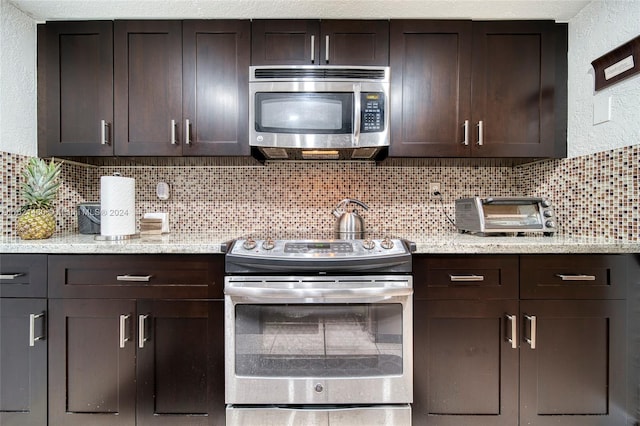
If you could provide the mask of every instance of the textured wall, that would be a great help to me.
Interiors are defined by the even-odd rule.
[[[36,82],[36,28],[35,23],[32,19],[5,0],[0,0],[0,150],[25,155],[37,155]]]
[[[591,62],[640,34],[640,0],[601,0],[594,1],[586,7],[569,23],[568,90],[568,155],[573,157],[640,143],[640,74],[597,92],[594,89],[594,72]],[[612,120],[598,125],[593,125],[593,105],[596,98],[612,96]]]

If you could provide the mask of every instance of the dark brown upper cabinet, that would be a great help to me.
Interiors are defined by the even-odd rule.
[[[383,20],[254,20],[252,24],[252,65],[338,65],[385,66],[389,65],[389,21]]]
[[[249,155],[246,125],[248,112],[249,21],[134,21],[115,21],[115,59],[116,155],[149,155],[170,156],[193,155]]]
[[[487,22],[408,20],[391,21],[390,38],[392,139],[389,156],[402,157],[558,157],[566,156],[566,91],[567,61],[566,26],[547,21],[499,21]]]
[[[191,21],[133,21],[53,22],[39,26],[38,71],[39,93],[39,147],[41,156],[216,156],[249,155],[247,128],[248,112],[248,71],[250,56],[250,22],[246,20],[197,20]]]
[[[115,125],[116,155],[126,155],[141,156],[146,155],[181,156],[183,142],[181,129],[182,117],[182,23],[178,21],[116,21],[114,29]]]
[[[183,122],[184,128],[182,150],[183,155],[188,156],[219,155],[226,156],[250,154],[248,139],[248,82],[250,59],[250,42],[251,30],[249,21],[221,20],[217,21],[183,21]]]
[[[111,131],[113,122],[113,24],[109,21],[94,21],[90,22],[54,22],[38,25],[38,135],[40,156],[113,156],[113,140]]]

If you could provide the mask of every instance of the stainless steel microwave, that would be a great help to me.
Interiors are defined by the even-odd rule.
[[[383,148],[389,146],[389,67],[295,66],[251,66],[249,79],[250,105],[249,111],[250,125],[250,146],[267,159],[374,159]]]

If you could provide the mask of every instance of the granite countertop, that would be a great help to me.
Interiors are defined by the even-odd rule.
[[[141,236],[142,238],[116,242],[95,241],[93,235],[70,234],[56,235],[46,240],[22,240],[18,238],[0,238],[0,253],[88,254],[155,254],[159,253],[176,254],[210,254],[223,253],[225,244],[237,237],[237,234],[214,233],[179,233],[174,234]],[[438,235],[403,235],[399,236],[416,243],[416,253],[423,254],[532,254],[555,253],[559,254],[586,253],[640,253],[640,242],[622,242],[608,239],[571,237],[545,237],[541,236],[525,237],[483,237],[464,234],[451,233]]]

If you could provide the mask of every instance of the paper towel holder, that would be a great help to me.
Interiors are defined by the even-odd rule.
[[[99,234],[94,236],[94,241],[109,241],[114,242],[140,238],[140,233],[132,233],[134,234],[111,235],[105,235]],[[112,176],[116,177],[120,177],[122,173],[114,172]]]

